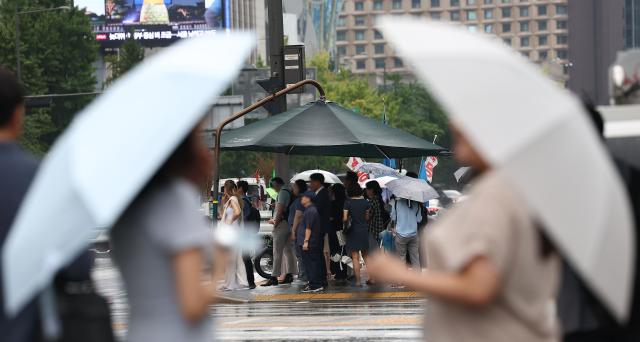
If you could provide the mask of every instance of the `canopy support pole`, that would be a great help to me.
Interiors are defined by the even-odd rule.
[[[224,120],[217,128],[215,134],[214,158],[213,175],[213,190],[212,195],[214,203],[217,203],[217,200],[219,189],[218,185],[220,176],[219,173],[219,168],[221,148],[221,135],[224,128],[225,127],[232,122],[261,107],[267,103],[281,96],[306,85],[311,85],[316,88],[320,96],[320,100],[324,101],[326,98],[325,92],[323,88],[317,81],[308,79],[296,83],[289,86],[268,96],[234,114],[230,117]],[[217,211],[212,213],[212,219],[216,220]]]

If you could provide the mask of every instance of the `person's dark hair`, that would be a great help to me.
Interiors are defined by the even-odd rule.
[[[228,187],[232,189],[232,190],[236,190],[237,189],[237,185],[234,181],[229,179],[225,181],[224,186],[225,192]]]
[[[279,177],[275,177],[271,179],[271,184],[285,185],[283,184],[285,184],[283,179]]]
[[[408,177],[415,178],[417,179],[418,178],[418,174],[414,172],[410,171],[406,173],[407,178]]]
[[[350,197],[358,197],[363,195],[363,191],[359,184],[357,183],[351,183],[353,184],[349,184],[347,188],[347,195]]]
[[[307,183],[303,180],[301,179],[299,179],[295,181],[295,185],[298,187],[299,193],[300,196],[307,191],[308,187],[307,188]]]
[[[236,183],[238,184],[236,184],[239,189],[242,189],[242,191],[245,195],[248,191],[249,189],[249,186],[248,182],[244,180],[241,180]]]
[[[587,98],[583,98],[582,105],[583,103],[583,107],[587,113],[591,122],[599,135],[599,136],[603,137],[604,131],[604,121],[601,114],[596,107],[591,101],[591,100]]]
[[[380,203],[383,203],[382,196],[382,190],[378,182],[374,180],[373,180],[366,183],[366,189],[373,190],[374,194],[374,196],[376,196]]]
[[[18,107],[24,103],[24,98],[25,94],[22,86],[14,74],[0,67],[0,127],[6,126],[12,119],[12,117]]]
[[[358,181],[358,177],[356,172],[352,171],[347,171],[346,173],[345,180],[349,183],[357,183]]]
[[[197,163],[198,158],[194,146],[194,139],[198,138],[193,134],[189,134],[175,150],[172,154],[159,169],[153,178],[149,183],[155,183],[162,182],[184,175],[188,169]]]
[[[317,181],[323,184],[324,184],[325,180],[325,178],[323,174],[319,173],[314,173],[310,175],[310,180],[315,181]]]
[[[330,191],[332,191],[336,202],[343,204],[346,199],[346,192],[345,188],[342,184],[336,183],[330,187]]]

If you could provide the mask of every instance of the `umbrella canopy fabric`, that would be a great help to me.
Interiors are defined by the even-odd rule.
[[[356,168],[355,172],[363,172],[368,174],[374,178],[384,177],[387,176],[396,178],[400,177],[400,173],[396,170],[390,167],[380,163],[360,163]]]
[[[401,56],[415,68],[417,74],[456,124],[492,166],[501,170],[518,191],[556,245],[593,290],[619,320],[624,321],[628,316],[631,298],[634,253],[631,211],[624,187],[602,143],[589,122],[578,99],[546,78],[534,65],[494,37],[470,33],[463,27],[420,21],[404,18],[400,20],[383,19],[382,28],[385,36],[395,47]],[[418,45],[408,37],[420,36],[422,40]]]
[[[300,179],[306,182],[310,181],[310,176],[315,173],[319,173],[323,175],[325,180],[325,183],[330,184],[342,184],[342,183],[338,176],[330,172],[322,170],[317,169],[315,170],[309,170],[301,172],[295,175],[290,181],[290,183],[294,183],[295,181]]]
[[[373,178],[360,183],[362,188],[365,188],[367,183],[374,181],[378,182],[381,188],[386,188],[387,183],[394,180],[398,179],[398,177],[388,176],[383,176],[381,177]]]
[[[422,203],[424,203],[428,201],[439,197],[439,193],[430,185],[425,180],[404,176],[402,177],[391,181],[386,184],[386,188],[394,195],[399,198],[407,199]]]
[[[445,149],[401,130],[387,126],[378,121],[356,113],[331,102],[317,101],[308,104],[234,130],[223,133],[221,145],[222,150],[243,150],[264,151],[291,154],[340,156],[349,157],[355,155],[365,158],[391,157],[396,158],[414,157],[428,155],[437,155]]]
[[[461,179],[472,169],[469,167],[461,167],[454,172],[454,176],[457,182],[461,182]]]
[[[2,266],[5,295],[5,311],[12,316],[33,296],[50,283],[55,272],[66,265],[88,245],[90,237],[97,227],[111,227],[178,145],[200,121],[206,111],[234,77],[251,51],[254,39],[248,34],[230,34],[184,40],[147,59],[108,88],[106,92],[83,110],[60,138],[43,161],[19,211],[3,248]],[[46,206],[42,202],[43,197],[47,199]]]

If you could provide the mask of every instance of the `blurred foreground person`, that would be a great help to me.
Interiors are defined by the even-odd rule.
[[[614,342],[624,341],[625,342],[640,341],[640,263],[636,262],[633,296],[630,318],[626,325],[619,325],[612,314],[597,297],[568,261],[563,261],[562,280],[557,301],[557,309],[562,328],[563,342],[597,342],[601,341]],[[640,243],[640,231],[638,227],[640,220],[640,171],[622,160],[614,158],[628,191],[634,213],[636,225],[636,251]],[[583,100],[584,108],[599,135],[603,137],[604,129],[604,122],[600,113],[594,105],[588,100]]]
[[[216,301],[216,280],[209,266],[215,261],[215,271],[226,262],[218,248],[214,259],[212,240],[208,223],[198,212],[199,203],[195,201],[199,193],[197,185],[204,184],[212,167],[212,161],[209,151],[200,138],[196,127],[174,152],[113,228],[111,235],[114,257],[123,277],[130,307],[127,341],[213,341],[213,329],[209,315],[209,305]]]
[[[0,69],[0,201],[1,205],[0,212],[0,256],[2,252],[2,247],[24,196],[35,174],[38,164],[35,158],[23,150],[19,145],[18,140],[22,133],[25,108],[24,103],[24,92],[16,77],[5,69]],[[9,342],[28,341],[34,341],[39,339],[40,331],[38,311],[35,301],[31,302],[16,316],[10,319],[5,317],[2,287],[2,278],[0,281],[0,340]]]
[[[522,198],[499,171],[492,170],[466,138],[453,127],[455,138],[455,157],[464,164],[472,166],[482,173],[476,180],[467,200],[451,210],[426,234],[426,247],[429,257],[429,270],[423,273],[407,270],[404,262],[381,254],[370,257],[370,271],[378,280],[405,284],[409,287],[426,294],[430,298],[426,324],[426,338],[430,341],[440,342],[489,341],[494,342],[507,341],[530,342],[558,340],[558,329],[552,303],[552,299],[556,293],[560,270],[559,260],[546,239],[538,229],[532,215],[527,209]]]

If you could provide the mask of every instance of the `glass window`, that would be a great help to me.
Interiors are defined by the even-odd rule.
[[[501,0],[502,5],[503,4],[507,4],[511,2],[511,0]]]
[[[529,8],[527,7],[520,7],[519,10],[520,17],[528,17],[529,15]]]
[[[359,70],[364,70],[366,67],[366,60],[357,60],[356,63],[356,68]]]
[[[363,26],[365,25],[365,21],[366,17],[364,16],[355,16],[354,18],[354,22],[355,26]]]
[[[565,20],[558,20],[556,23],[556,28],[559,29],[567,29],[567,21]]]
[[[365,40],[365,31],[361,30],[357,30],[359,31],[355,31],[355,40]]]
[[[344,27],[346,24],[346,17],[339,17],[337,21],[337,27]]]
[[[421,0],[412,0],[411,4],[413,9],[417,9],[421,8]]]
[[[504,33],[511,32],[511,23],[502,23],[502,32]]]
[[[520,40],[520,46],[523,47],[529,47],[530,45],[530,38],[528,37],[521,37]]]
[[[366,54],[366,45],[355,45],[355,54],[358,55],[362,54]]]
[[[430,18],[434,20],[440,20],[441,18],[441,13],[439,12],[434,12],[430,13]]]
[[[452,7],[456,7],[460,5],[460,1],[458,0],[450,0],[450,6]]]
[[[547,15],[547,6],[545,5],[538,5],[537,8],[537,12],[539,16],[543,16]]]
[[[543,46],[548,45],[548,36],[546,35],[542,35],[538,37],[538,44],[539,46]]]
[[[493,26],[494,28],[493,24],[484,24],[484,32],[487,33],[493,33]]]
[[[393,0],[392,4],[392,8],[395,9],[401,9],[402,7],[402,0]]]
[[[452,22],[453,21],[460,21],[460,12],[454,11],[456,12],[451,12],[450,17]]]
[[[355,2],[355,11],[363,11],[364,9],[364,2],[360,1],[361,2]]]
[[[503,42],[507,45],[511,46],[512,44],[512,39],[510,38],[503,38]]]
[[[537,23],[538,27],[538,31],[546,31],[548,28],[548,22],[545,20],[539,20]]]
[[[384,54],[385,50],[385,44],[375,44],[374,46],[374,50],[375,54]]]
[[[529,32],[529,22],[520,22],[520,32]]]
[[[511,16],[511,8],[506,7],[501,9],[502,18],[510,18]]]
[[[530,58],[530,52],[526,51],[520,51],[521,55],[525,57],[526,58]]]
[[[336,36],[336,40],[341,41],[345,41],[346,39],[346,31],[337,31]]]
[[[548,59],[548,51],[546,50],[542,50],[538,52],[538,59],[540,60],[544,60]]]
[[[493,13],[494,13],[492,9],[488,9],[484,10],[484,18],[487,19],[493,19]]]
[[[466,11],[466,16],[467,20],[477,20],[477,14],[475,10],[469,10],[471,11]]]
[[[559,44],[566,44],[568,43],[568,39],[567,35],[557,35],[556,38],[556,43]]]
[[[469,5],[476,5],[476,0],[466,0],[466,4]]]
[[[345,56],[347,54],[346,47],[347,46],[338,46],[337,49],[337,54],[341,56]]]
[[[431,0],[430,3],[431,3],[431,7],[434,8],[440,7],[440,0]]]
[[[473,33],[477,32],[477,25],[467,25],[467,28],[469,32],[473,32]]]
[[[395,68],[403,68],[403,61],[399,58],[395,57],[397,58],[394,58],[394,64]]]
[[[566,15],[568,11],[567,10],[567,6],[565,5],[556,5],[556,14],[561,15]]]
[[[482,2],[486,5],[488,5],[493,4],[493,0],[485,0]]]
[[[383,39],[383,38],[382,34],[377,30],[374,30],[374,39],[378,40]]]
[[[382,58],[379,58],[375,59],[375,68],[378,69],[384,69],[385,67],[385,60]]]
[[[376,10],[383,10],[383,4],[382,0],[374,0],[373,9]]]
[[[566,59],[568,58],[568,54],[567,50],[557,50],[557,57],[560,59]]]

